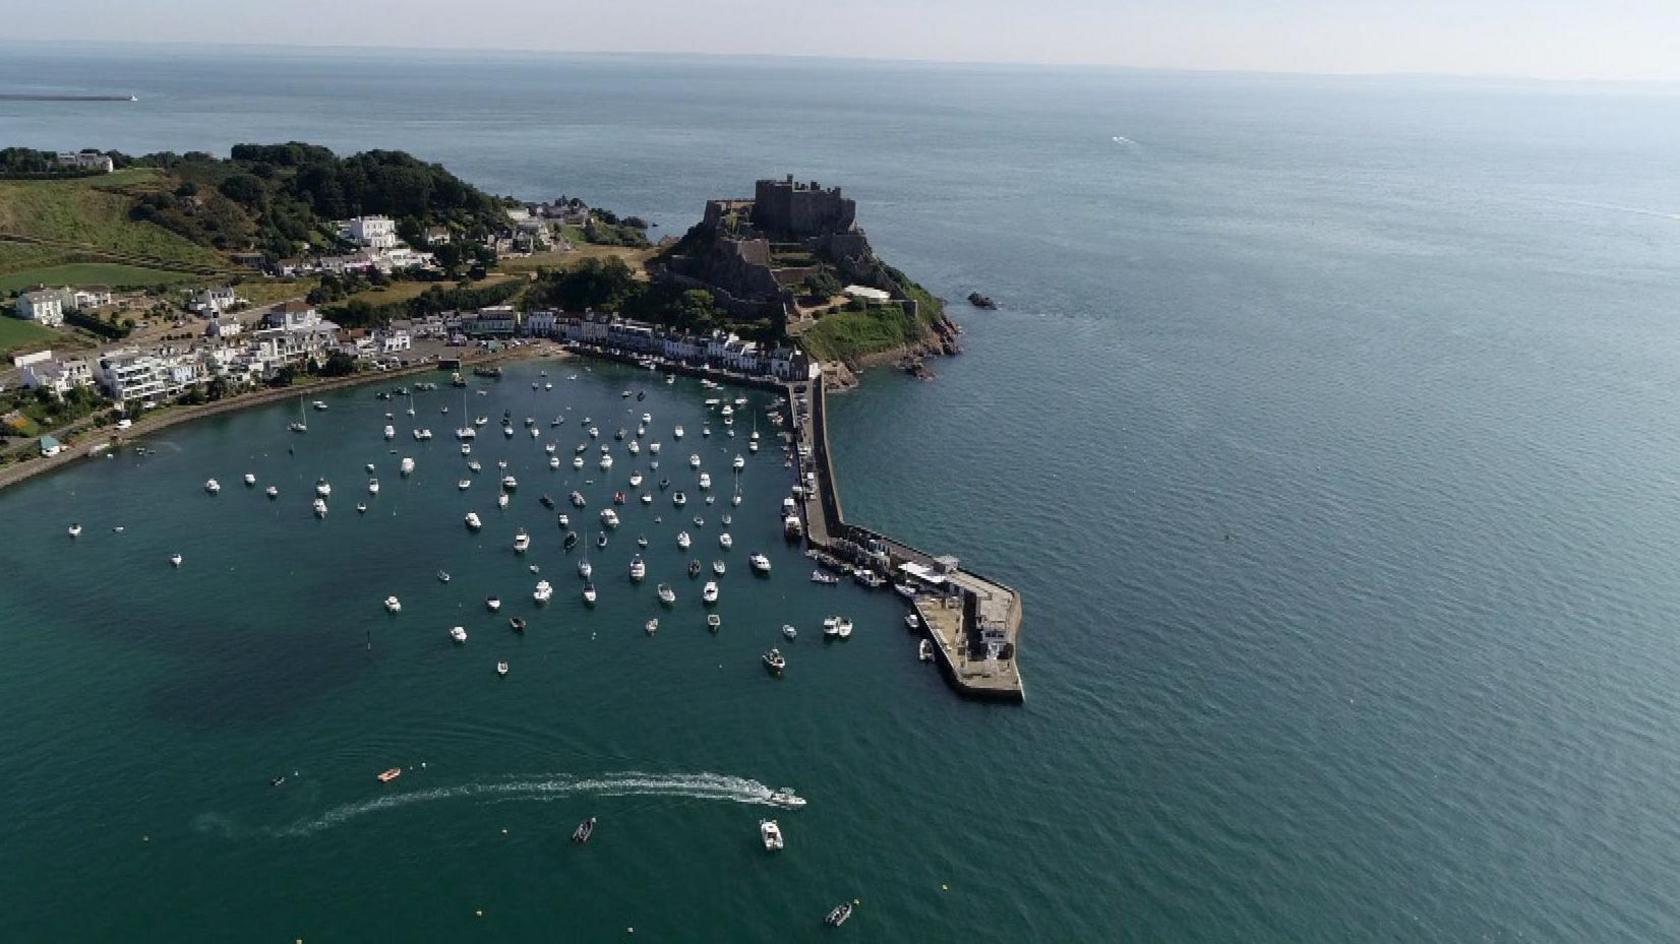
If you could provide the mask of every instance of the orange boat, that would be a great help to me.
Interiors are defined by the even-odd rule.
[[[377,779],[381,782],[389,782],[395,779],[401,775],[402,771],[401,767],[394,767],[384,771],[377,775]]]

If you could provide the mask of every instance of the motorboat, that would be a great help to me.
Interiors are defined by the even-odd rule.
[[[711,479],[708,473],[702,472],[699,476],[698,482],[701,489],[704,490],[710,489],[712,484]]]
[[[590,839],[596,826],[597,819],[592,816],[579,823],[572,835],[572,841],[581,844],[587,843]]]
[[[533,598],[536,603],[543,604],[547,603],[551,599],[553,591],[550,583],[545,580],[540,580],[535,586],[533,593]]]
[[[587,431],[590,438],[599,438],[599,427],[591,425]]]
[[[552,469],[559,469],[561,466],[561,461],[558,456],[550,456],[547,461],[548,466]]]
[[[660,491],[664,491],[668,489],[670,483],[668,478],[662,478],[658,484],[658,488]]]
[[[807,802],[804,798],[800,797],[790,787],[782,787],[769,793],[765,800],[768,803],[788,809],[800,809],[806,806]]]
[[[702,602],[708,605],[717,603],[719,593],[719,589],[716,581],[708,581],[704,586],[702,592]]]
[[[585,585],[582,591],[582,597],[585,603],[589,605],[593,605],[597,602],[598,596],[596,588],[592,581],[586,581]]]
[[[641,548],[645,548],[649,546],[649,542],[645,535],[638,535],[636,542],[637,546]]]
[[[644,492],[640,496],[641,503],[645,505],[651,505],[654,499],[651,493]]]
[[[557,515],[557,525],[562,529],[570,529],[570,524],[569,515],[565,513],[561,513]]]
[[[524,632],[527,626],[526,620],[520,617],[510,617],[509,622],[510,628],[516,632]]]
[[[679,549],[686,550],[690,548],[692,540],[688,532],[686,530],[679,532],[676,538],[676,543]]]
[[[740,471],[744,470],[746,464],[744,456],[737,454],[732,461],[732,468],[736,471]]]
[[[569,551],[575,547],[580,540],[578,534],[573,531],[567,531],[566,535],[563,541],[563,549]]]
[[[205,481],[203,488],[206,492],[212,495],[218,494],[221,488],[217,479],[211,478]]]
[[[265,495],[271,499],[275,499],[279,496],[279,491],[277,487],[273,485],[269,485],[265,490]]]
[[[574,468],[581,470],[585,463],[583,458],[580,454],[573,457],[572,464]]]
[[[634,439],[628,442],[626,448],[628,453],[632,455],[638,455],[640,451],[640,446],[638,441]],[[637,435],[642,435],[639,431]]]
[[[627,482],[632,489],[640,486],[645,478],[639,470],[635,470],[631,474]]]
[[[719,533],[718,542],[721,548],[727,550],[732,549],[733,540],[728,531]]]
[[[503,509],[507,508],[510,502],[509,494],[504,491],[499,493],[496,499],[497,508]]]
[[[380,490],[380,484],[377,478],[370,478],[367,485],[367,490],[369,494],[378,495]]]
[[[312,501],[313,513],[318,517],[324,518],[328,512],[328,506],[324,499],[318,497]]]
[[[845,640],[851,637],[853,629],[853,623],[849,618],[841,617],[836,620],[835,628],[839,639]]]
[[[921,662],[931,662],[934,658],[934,647],[932,641],[925,638],[920,641],[918,651],[918,657]]]
[[[898,583],[893,585],[893,590],[908,600],[915,600],[919,594],[918,588],[905,583]]]
[[[498,612],[501,606],[501,601],[499,597],[492,595],[485,599],[486,610],[492,613]]]
[[[648,451],[653,455],[658,455],[661,450],[661,442],[655,441],[648,444]]]
[[[555,508],[555,503],[551,496],[545,493],[539,499],[539,503],[544,507],[551,510]]]
[[[752,554],[749,559],[752,569],[757,573],[766,575],[770,573],[772,568],[771,562],[767,556],[761,553]]]
[[[922,624],[920,617],[915,613],[910,613],[903,617],[907,630],[914,631],[921,629]]]
[[[439,582],[446,584],[450,582],[451,578],[450,574],[447,571],[439,570],[436,575]]]
[[[369,507],[364,503],[358,502],[354,507],[358,514],[365,514]]]
[[[510,492],[518,488],[518,483],[514,476],[510,475],[505,476],[502,480],[502,487]]]
[[[691,559],[688,565],[688,574],[691,579],[698,577],[702,569],[701,561],[695,559]]]
[[[827,639],[833,639],[838,638],[839,633],[838,628],[839,617],[831,616],[824,619],[823,623],[824,631],[824,637]]]
[[[532,428],[528,430],[530,437],[534,440],[540,438],[541,433],[537,428]]]
[[[449,631],[450,638],[457,644],[463,644],[467,641],[468,635],[464,627],[458,625],[452,627]]]
[[[813,570],[810,578],[811,582],[826,585],[835,585],[840,582],[840,578],[834,575],[828,574],[820,570]]]
[[[790,624],[784,624],[781,628],[781,632],[784,637],[791,641],[796,639],[798,634],[797,628]]]
[[[171,554],[169,558],[171,565],[178,568],[183,564],[183,556],[177,552]]]
[[[679,490],[673,494],[672,502],[675,507],[682,507],[686,505],[687,501],[686,496],[683,492]]]
[[[646,567],[645,563],[639,554],[633,556],[632,560],[629,566],[629,576],[632,581],[640,581],[645,578],[646,571]]]
[[[400,767],[393,767],[381,772],[376,776],[379,781],[383,783],[388,783],[400,777],[402,770]]]
[[[584,508],[587,504],[585,497],[579,492],[575,490],[570,493],[569,498],[572,505],[577,508]]]
[[[471,478],[463,478],[458,481],[457,486],[459,490],[466,490],[470,488],[472,484]]]
[[[723,560],[719,559],[713,561],[712,566],[713,573],[718,576],[724,576],[726,572],[726,565]]]
[[[620,525],[620,520],[616,512],[612,507],[602,509],[599,516],[601,521],[606,527],[615,528]]]
[[[688,461],[691,468],[698,470],[701,466],[701,457],[696,453],[690,455]]]
[[[464,522],[467,528],[473,531],[481,530],[482,522],[479,516],[474,511],[469,511],[464,518]]]
[[[778,824],[775,820],[767,819],[760,821],[760,834],[764,846],[767,851],[778,851],[784,849],[784,839]]]
[[[401,604],[399,598],[394,595],[389,595],[384,601],[384,605],[388,612],[395,614],[401,612]]]
[[[247,487],[251,487],[255,485],[257,481],[256,476],[252,473],[247,472],[243,476],[243,482]]]
[[[517,530],[513,543],[513,548],[516,553],[523,554],[530,548],[530,535],[522,528]]]
[[[778,648],[773,648],[762,654],[762,661],[770,672],[778,677],[782,675],[786,666],[786,660]]]
[[[472,449],[471,444],[467,443],[462,443],[459,451],[462,456],[467,456],[471,455]]]
[[[674,427],[673,432],[674,438],[679,440],[683,438],[684,434],[684,428],[680,425]]]
[[[848,920],[853,911],[853,904],[849,902],[843,902],[830,911],[824,920],[825,925],[838,928]]]
[[[607,532],[604,530],[597,533],[597,539],[596,541],[598,548],[605,548],[608,544],[609,540]]]
[[[721,617],[716,613],[708,613],[706,617],[706,624],[709,631],[715,634],[721,629]]]
[[[662,603],[669,605],[674,604],[676,597],[674,591],[669,584],[664,583],[660,583],[657,588],[657,594]]]
[[[649,635],[654,635],[659,630],[659,622],[658,618],[651,618],[644,623],[644,630]]]
[[[612,501],[614,505],[622,505],[626,503],[627,499],[626,493],[620,490],[613,493]]]
[[[72,523],[67,529],[67,534],[72,538],[77,538],[82,532],[82,526],[78,523]]]
[[[315,488],[317,495],[322,498],[330,497],[332,489],[330,483],[324,478],[318,478]]]
[[[501,660],[496,663],[496,672],[499,677],[505,677],[509,671],[509,665],[507,661]]]

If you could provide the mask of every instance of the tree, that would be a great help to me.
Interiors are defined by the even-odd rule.
[[[267,190],[262,180],[253,175],[245,173],[236,173],[223,180],[218,189],[223,195],[247,207],[259,207],[264,201]]]
[[[343,351],[333,351],[329,355],[318,372],[324,377],[335,377],[346,376],[356,371],[356,359]]]

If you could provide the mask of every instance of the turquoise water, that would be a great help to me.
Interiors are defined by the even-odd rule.
[[[518,611],[532,582],[498,517],[475,539],[458,520],[488,489],[457,493],[454,444],[434,439],[412,483],[398,482],[377,433],[385,407],[363,391],[336,394],[305,438],[285,435],[286,405],[169,430],[152,455],[94,463],[0,494],[0,615],[8,814],[0,820],[0,927],[9,938],[433,937],[802,940],[838,899],[864,902],[844,933],[870,940],[1662,940],[1678,935],[1676,803],[1676,431],[1676,99],[1649,89],[716,60],[102,51],[82,59],[79,83],[139,93],[137,107],[0,102],[8,143],[180,150],[286,138],[413,149],[501,192],[577,195],[681,229],[707,198],[784,171],[846,185],[880,251],[947,298],[985,290],[1004,305],[995,314],[956,309],[969,349],[929,384],[878,371],[830,409],[847,515],[966,560],[1025,591],[1025,707],[964,704],[916,660],[893,598],[814,586],[775,532],[780,466],[764,452],[751,465],[716,639],[703,632],[690,588],[655,639],[640,631],[675,549],[656,539],[646,588],[620,579],[637,508],[601,566],[602,606],[584,614],[539,495],[551,473],[524,466],[509,518],[527,521],[558,598],[519,639],[478,605],[494,589]],[[640,373],[600,366],[542,395],[517,371],[480,402],[547,422],[555,401],[604,418]],[[830,609],[852,613],[861,629],[846,646],[795,642],[787,679],[773,682],[755,661],[784,619],[811,625]],[[811,798],[773,860],[756,847],[759,787],[789,784]],[[696,433],[703,392],[653,385],[647,409]],[[30,84],[56,54],[8,48],[0,83]],[[364,461],[380,462],[385,490],[365,519],[349,510]],[[306,488],[323,471],[342,490],[326,523],[309,518]],[[274,505],[235,484],[247,467],[284,489]],[[599,839],[579,851],[564,836],[584,814],[602,817]],[[776,558],[769,581],[748,580],[744,555],[760,544]],[[425,762],[385,788],[372,773]],[[529,466],[536,447],[517,439],[508,456]],[[461,649],[443,635],[457,621],[473,632]]]

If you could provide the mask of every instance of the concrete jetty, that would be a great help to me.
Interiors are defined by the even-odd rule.
[[[911,601],[926,636],[932,641],[942,673],[958,692],[975,698],[1015,702],[1024,700],[1024,685],[1017,665],[1022,604],[1020,594],[1009,586],[962,567],[954,555],[934,555],[869,528],[845,521],[836,485],[826,427],[826,386],[820,375],[810,382],[787,384],[788,419],[803,502],[799,508],[808,545],[831,559],[861,570],[863,579],[879,584],[889,583],[917,591]]]

